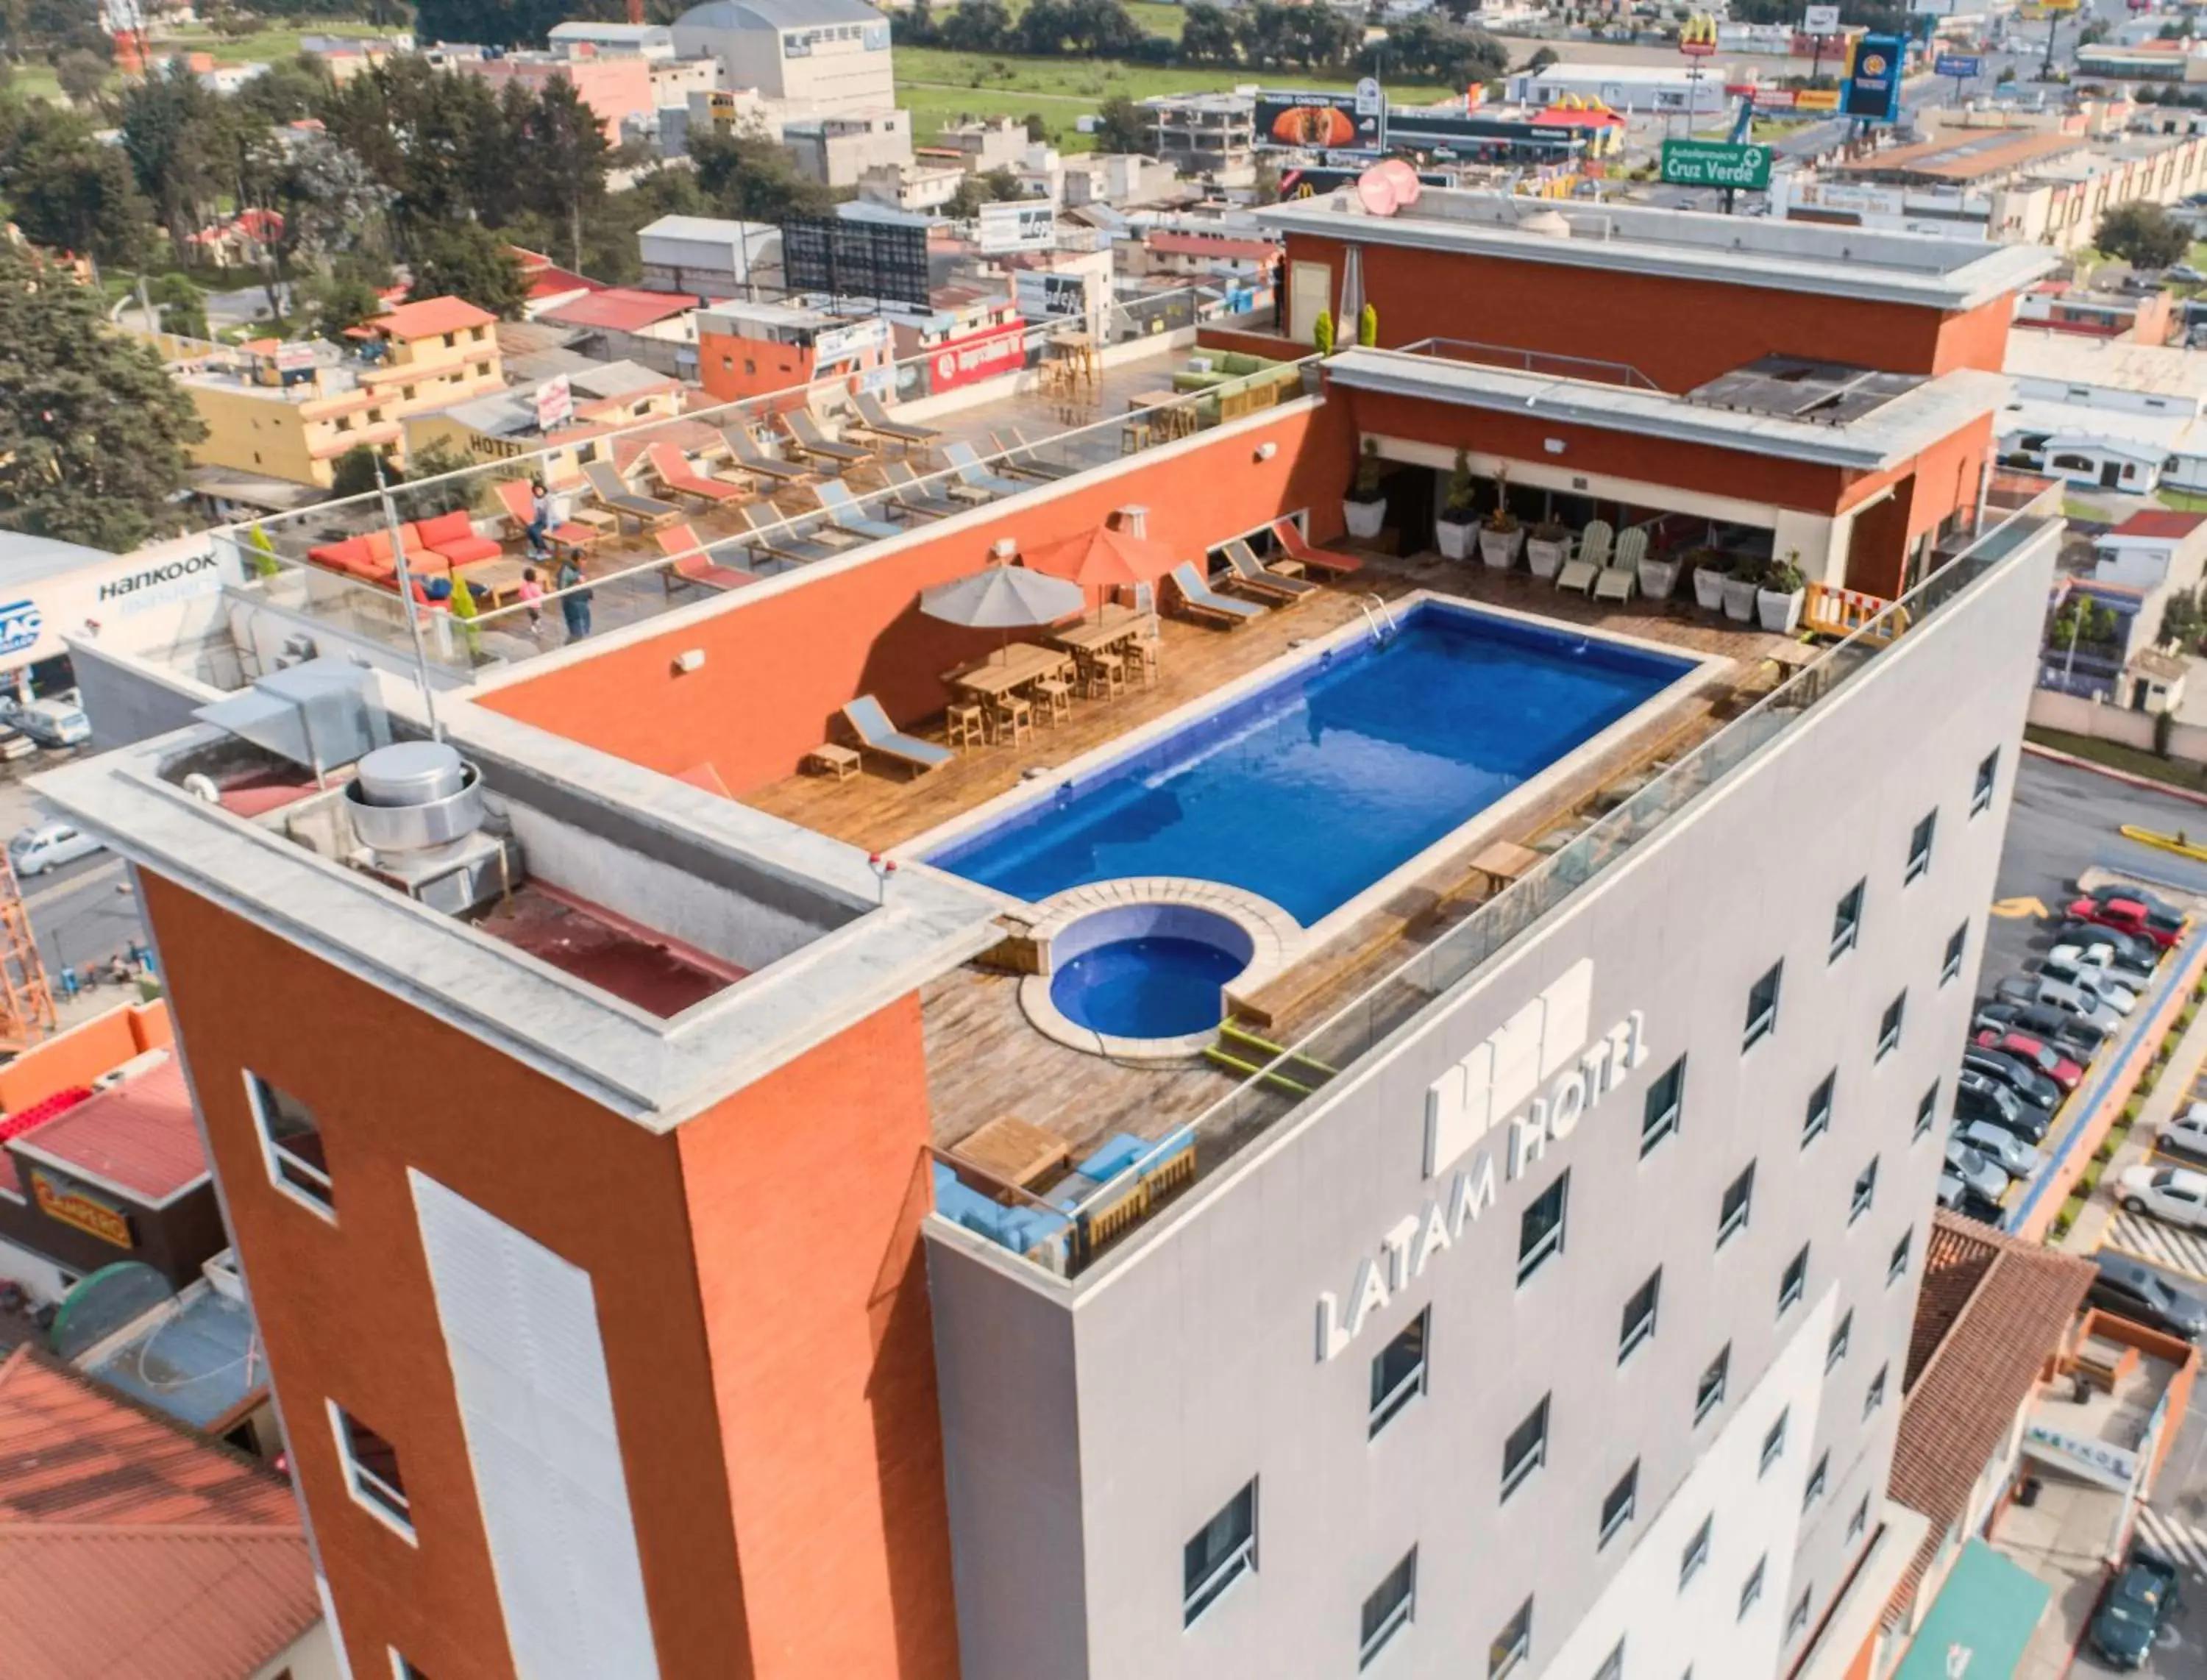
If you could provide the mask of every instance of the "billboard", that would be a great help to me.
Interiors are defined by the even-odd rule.
[[[1961,80],[1976,78],[1982,73],[1982,60],[1977,57],[1942,53],[1935,62],[1934,69],[1937,75]]]
[[[1254,104],[1254,141],[1259,149],[1289,149],[1378,153],[1386,148],[1386,103],[1377,82],[1367,78],[1353,92],[1259,91]]]
[[[1022,315],[1033,320],[1085,316],[1087,313],[1088,275],[1083,272],[1064,272],[1021,271],[1014,276],[1014,301]]]
[[[1661,178],[1666,184],[1764,190],[1770,185],[1772,159],[1770,148],[1763,145],[1716,142],[1688,139],[1665,140],[1661,151]]]
[[[1050,248],[1056,243],[1055,209],[1048,200],[990,203],[981,206],[978,213],[978,247],[982,254],[996,254],[1023,249]]]
[[[816,332],[813,342],[816,375],[825,374],[841,362],[863,359],[867,354],[886,351],[890,339],[889,324],[884,318],[874,317]]]
[[[1343,169],[1288,167],[1280,170],[1279,192],[1282,201],[1321,196],[1343,188],[1353,187],[1361,171]],[[1446,188],[1455,185],[1455,177],[1443,171],[1426,171],[1419,173],[1418,180],[1426,185]]]
[[[1899,115],[1905,45],[1898,35],[1865,34],[1851,39],[1840,87],[1842,113],[1850,117],[1871,123],[1892,123]]]
[[[549,433],[572,416],[574,407],[571,378],[562,374],[539,386],[535,395],[536,424],[540,432]]]
[[[924,225],[845,220],[838,218],[792,218],[781,224],[786,285],[790,290],[825,292],[834,296],[906,302],[924,308],[930,305]]]
[[[927,389],[932,394],[957,389],[1001,374],[1015,372],[1024,366],[1026,356],[1026,328],[1023,321],[1014,321],[937,345],[926,353]]]
[[[1804,89],[1796,90],[1793,101],[1794,110],[1803,111],[1832,112],[1839,110],[1839,93],[1837,89]]]
[[[1803,29],[1811,35],[1827,35],[1839,33],[1840,8],[1837,5],[1809,5],[1805,9]]]

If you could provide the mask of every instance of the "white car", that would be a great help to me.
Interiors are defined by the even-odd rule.
[[[63,748],[88,744],[93,737],[87,717],[81,707],[70,699],[43,698],[25,702],[11,702],[0,710],[0,720],[45,748]]]
[[[2207,1103],[2192,1102],[2186,1109],[2162,1126],[2157,1140],[2159,1145],[2207,1159]]]
[[[8,849],[10,865],[19,877],[35,876],[59,866],[103,850],[105,843],[65,822],[52,821],[24,828],[9,840]]]
[[[2041,964],[2040,972],[2049,979],[2073,987],[2126,1016],[2136,1007],[2137,995],[2105,969],[2061,960],[2056,954],[2050,954]]]
[[[2148,1212],[2168,1223],[2188,1229],[2207,1228],[2207,1174],[2180,1168],[2159,1168],[2144,1164],[2128,1169],[2121,1175],[2117,1199],[2123,1208],[2133,1213]]]

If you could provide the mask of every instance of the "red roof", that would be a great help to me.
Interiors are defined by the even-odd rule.
[[[1145,242],[1149,249],[1160,254],[1217,257],[1227,260],[1269,261],[1278,254],[1278,248],[1264,241],[1218,238],[1181,233],[1159,232],[1151,234]]]
[[[0,1647],[9,1680],[80,1680],[86,1676],[162,1676],[164,1680],[235,1680],[264,1667],[320,1619],[310,1555],[290,1488],[278,1474],[23,1348],[0,1363]]]
[[[2207,523],[2207,514],[2156,509],[2134,513],[2109,532],[2108,535],[2180,540]]]
[[[576,272],[547,265],[530,272],[529,296],[532,301],[546,296],[559,296],[579,290],[595,292],[608,290],[604,284]]]
[[[33,1139],[18,1140],[15,1146],[29,1158],[50,1160],[60,1168],[98,1181],[150,1205],[158,1205],[206,1178],[209,1168],[179,1061],[170,1055],[154,1068],[98,1094],[40,1127]]]
[[[460,298],[448,296],[414,301],[399,305],[363,324],[374,332],[408,340],[424,338],[494,323],[496,316]]]
[[[608,287],[546,312],[539,319],[562,326],[634,332],[697,308],[696,294],[657,292],[630,288]]]

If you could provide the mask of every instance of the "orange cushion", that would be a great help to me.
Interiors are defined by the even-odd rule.
[[[430,549],[440,549],[450,541],[472,538],[473,534],[469,517],[464,510],[457,510],[417,523],[410,545]]]

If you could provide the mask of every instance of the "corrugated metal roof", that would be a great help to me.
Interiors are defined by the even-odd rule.
[[[28,1159],[46,1161],[127,1193],[150,1205],[158,1205],[206,1178],[210,1171],[180,1064],[170,1055],[156,1067],[76,1105],[12,1145]]]
[[[569,326],[632,332],[688,312],[699,307],[696,294],[669,294],[625,288],[610,288],[581,296],[542,314],[541,320]]]
[[[374,332],[410,340],[496,323],[496,316],[457,296],[441,296],[405,302],[362,324]]]

